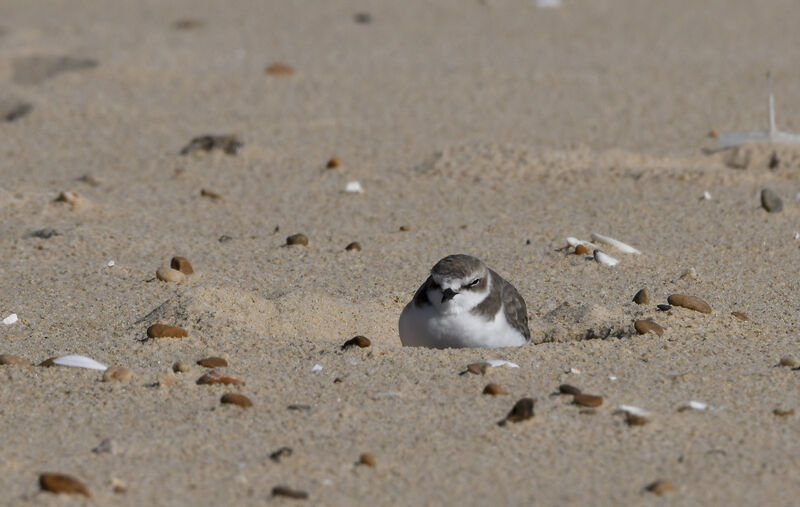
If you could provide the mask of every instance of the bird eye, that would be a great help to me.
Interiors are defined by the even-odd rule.
[[[477,278],[468,284],[469,287],[473,287],[480,283],[481,279],[482,278]]]

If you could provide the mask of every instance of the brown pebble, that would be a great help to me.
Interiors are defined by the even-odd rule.
[[[581,393],[574,395],[573,402],[577,405],[587,407],[597,407],[601,406],[603,402],[603,398],[600,396]]]
[[[534,400],[531,398],[522,398],[516,402],[514,406],[505,419],[501,420],[497,425],[504,426],[508,422],[517,423],[532,418],[534,415]]]
[[[750,320],[748,316],[744,313],[736,311],[735,311],[730,314],[732,315],[736,318],[743,321],[748,321]]]
[[[305,234],[300,233],[294,234],[286,238],[286,245],[300,245],[304,246],[308,245],[309,239]]]
[[[360,251],[363,249],[362,248],[359,242],[350,242],[345,248],[346,251]]]
[[[177,361],[172,365],[173,372],[178,373],[186,373],[190,371],[191,370],[191,366],[188,362],[182,361]]]
[[[467,372],[474,374],[485,375],[489,367],[488,363],[472,363],[467,366]]]
[[[400,231],[407,232],[411,230],[410,226],[406,225],[401,225],[399,229]]]
[[[591,255],[591,253],[589,249],[584,245],[580,244],[575,247],[574,255],[581,255],[585,256],[587,255]]]
[[[673,294],[668,297],[668,303],[673,306],[678,306],[708,314],[713,313],[710,305],[698,297],[680,294]]]
[[[561,384],[558,389],[560,394],[572,395],[576,395],[581,394],[581,390],[574,386],[567,384]]]
[[[783,366],[792,368],[796,367],[800,364],[797,360],[793,358],[788,356],[785,356],[780,358],[779,362],[780,366]]]
[[[222,374],[216,371],[212,371],[206,374],[205,374],[197,380],[197,384],[206,385],[219,384],[245,385],[245,382],[237,378],[225,375]]]
[[[156,277],[160,280],[166,282],[175,282],[177,283],[183,281],[185,278],[185,274],[175,269],[165,266],[161,266],[156,272]]]
[[[79,494],[90,498],[89,490],[79,481],[71,476],[55,473],[42,473],[39,478],[39,482],[40,486],[43,490],[58,494]]]
[[[272,489],[272,496],[279,496],[296,499],[307,499],[309,494],[305,491],[292,489],[286,486],[277,486]]]
[[[203,188],[199,194],[203,197],[207,197],[214,200],[219,200],[222,196],[218,193],[214,191]]]
[[[362,453],[359,458],[359,463],[363,465],[373,467],[377,464],[373,455],[369,453]]]
[[[625,417],[626,423],[631,426],[642,426],[650,422],[650,418],[649,416],[637,414],[629,412],[625,412]]]
[[[651,320],[647,320],[636,320],[634,323],[634,327],[636,331],[640,334],[645,334],[649,332],[653,332],[659,336],[662,336],[665,330],[659,325]]]
[[[335,157],[332,157],[326,164],[326,168],[331,169],[338,168],[341,164],[341,162],[339,158]]]
[[[209,368],[225,367],[228,366],[228,362],[224,358],[218,357],[209,357],[207,358],[201,359],[197,361],[197,364],[204,367]]]
[[[180,155],[186,155],[195,151],[204,151],[209,152],[216,149],[223,151],[226,155],[235,155],[239,149],[244,145],[236,136],[230,135],[202,135],[194,138],[185,146],[180,151]]]
[[[75,207],[82,206],[86,201],[77,192],[73,191],[63,191],[58,195],[57,201],[61,202],[65,202]]]
[[[371,341],[367,338],[363,336],[359,335],[352,338],[348,340],[341,346],[341,351],[355,346],[362,348],[370,347]]]
[[[793,415],[795,414],[795,410],[793,409],[786,410],[780,409],[774,409],[773,414],[777,416],[782,417]]]
[[[8,354],[2,354],[0,357],[0,365],[30,366],[33,364],[29,361],[19,356]]]
[[[336,377],[335,379],[334,377],[333,383],[337,384],[338,383],[342,383],[343,381],[344,380],[340,377]]]
[[[668,492],[674,491],[675,489],[674,485],[670,481],[666,480],[658,480],[646,486],[646,490],[650,492],[660,496]]]
[[[59,357],[60,356],[55,356],[47,359],[38,364],[38,366],[45,367],[51,367],[55,365],[53,361]]]
[[[286,457],[290,457],[293,453],[292,448],[284,446],[270,454],[270,458],[274,461],[279,462],[282,458]]]
[[[199,28],[203,27],[206,23],[202,20],[196,19],[181,19],[173,22],[172,27],[176,30],[190,30]]]
[[[171,259],[170,267],[181,272],[186,275],[189,275],[195,272],[189,260],[183,257],[176,256]]]
[[[188,336],[188,332],[184,329],[177,327],[158,323],[150,326],[147,330],[147,336],[150,338],[180,338]]]
[[[130,381],[133,377],[133,372],[129,369],[125,367],[121,366],[112,366],[103,371],[103,381],[106,382],[116,381],[121,382],[126,382]]]
[[[289,76],[294,74],[295,72],[294,68],[287,64],[279,62],[275,62],[266,67],[265,71],[268,75],[279,76]]]
[[[224,404],[233,404],[242,407],[249,407],[253,406],[252,401],[246,396],[240,394],[234,393],[227,393],[222,396],[220,401]]]
[[[719,134],[717,130],[715,129],[711,129],[708,134],[708,137],[713,139],[717,139],[719,136]]]
[[[501,386],[495,383],[488,383],[485,387],[482,394],[495,395],[504,395],[509,393],[504,390]]]
[[[644,288],[638,291],[634,296],[633,301],[634,302],[639,305],[646,305],[650,303],[649,292]]]

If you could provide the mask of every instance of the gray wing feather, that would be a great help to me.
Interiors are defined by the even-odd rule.
[[[495,273],[495,280],[500,279],[500,295],[506,318],[509,324],[525,336],[526,341],[530,341],[530,333],[528,323],[527,308],[524,300],[514,286]]]

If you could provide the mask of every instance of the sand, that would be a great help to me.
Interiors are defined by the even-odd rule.
[[[135,372],[130,382],[103,382],[99,371],[54,367],[0,366],[0,504],[64,505],[65,499],[39,489],[40,472],[67,473],[84,483],[93,497],[66,502],[103,505],[260,505],[304,502],[271,497],[279,484],[305,491],[313,505],[792,505],[800,494],[800,415],[775,416],[774,409],[800,410],[799,372],[777,364],[782,356],[800,357],[798,344],[800,148],[755,146],[708,154],[717,144],[707,133],[766,129],[766,70],[774,75],[779,128],[800,131],[798,2],[566,1],[554,10],[512,0],[368,2],[29,2],[18,0],[0,6],[0,118],[0,174],[0,317],[18,313],[18,323],[0,326],[0,351],[37,363],[56,355],[79,354]],[[534,344],[515,349],[442,351],[401,348],[396,326],[401,310],[439,257],[461,252],[478,256],[516,286],[527,302]],[[617,238],[643,250],[640,256],[617,253],[618,266],[605,267],[564,250],[567,235],[587,239],[593,231]],[[196,385],[205,369],[194,362],[209,355],[227,358],[223,373],[245,380],[245,387]],[[234,156],[218,151],[178,154],[195,136],[236,135],[244,144]],[[196,272],[179,283],[160,282],[154,272],[176,254],[190,259]],[[564,382],[605,398],[592,415],[553,392]],[[710,315],[683,309],[655,310],[673,292],[700,296],[714,308]],[[535,398],[534,418],[498,427],[518,398]],[[146,340],[146,328],[157,322],[185,327],[188,338]],[[650,410],[652,422],[630,427],[615,409],[624,403]],[[468,363],[503,358],[520,366],[461,376]],[[763,187],[773,188],[785,203],[781,213],[766,213],[758,198]],[[665,329],[663,336],[634,334],[633,321],[650,317]],[[254,404],[249,409],[219,403],[224,392],[246,394]],[[341,351],[339,345],[356,335],[368,336],[372,346]],[[669,480],[675,489],[659,496],[644,489],[655,480]],[[265,68],[279,61],[295,69],[292,75],[267,75]],[[287,235],[306,233],[309,245],[286,247]],[[83,198],[78,206],[55,200],[70,189]],[[652,304],[636,306],[632,295],[647,287]],[[509,395],[482,395],[488,382],[500,384]],[[192,364],[191,371],[167,376],[176,360]],[[92,453],[104,438],[114,440],[113,453]],[[693,400],[709,404],[706,411],[679,410]],[[342,192],[349,181],[360,181],[364,194]],[[294,452],[277,462],[269,456],[285,445]],[[361,453],[372,453],[375,467],[358,464]],[[325,169],[331,156],[342,160],[338,169]],[[372,15],[369,23],[355,22],[360,11]],[[32,233],[53,228],[48,239]],[[355,240],[363,250],[344,251]]]

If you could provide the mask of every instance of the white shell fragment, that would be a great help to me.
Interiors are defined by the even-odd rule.
[[[598,249],[595,249],[593,255],[595,260],[602,265],[613,266],[617,265],[619,261],[615,258],[605,253]]]
[[[617,379],[617,377],[613,375],[608,376],[608,378],[610,381],[616,381]]]
[[[323,366],[319,364],[314,364],[311,369],[311,372],[314,373],[319,372],[323,370]]]
[[[18,321],[18,317],[16,313],[12,313],[3,319],[3,324],[7,325],[11,325],[17,322]]]
[[[712,200],[712,197],[709,191],[705,190],[703,194],[703,199],[706,200]]]
[[[92,359],[85,356],[77,355],[64,355],[53,360],[53,364],[63,366],[81,368],[105,371],[107,366]]]
[[[115,261],[114,260],[110,260],[109,262],[108,260],[107,267],[113,267],[115,265]]]
[[[364,193],[364,190],[360,182],[356,181],[351,181],[347,183],[345,188],[345,192],[352,193]]]
[[[477,364],[486,364],[493,368],[505,366],[511,368],[519,368],[518,364],[506,360],[496,359],[490,359]]]
[[[642,408],[631,405],[618,405],[618,411],[626,413],[635,416],[645,418],[649,418],[651,414],[650,412]]]
[[[607,244],[620,251],[624,253],[641,254],[641,251],[627,244],[613,238],[595,233],[592,233],[591,236],[593,240],[598,242]]]
[[[577,368],[572,367],[571,369],[570,367],[569,373],[577,375],[581,374],[581,370]]]
[[[800,239],[800,232],[795,232],[794,235],[794,239],[796,240]]]
[[[587,247],[593,249],[591,250],[597,249],[597,245],[590,242],[578,239],[574,237],[567,237],[566,240],[569,245],[574,248],[581,244]]]
[[[708,409],[708,404],[703,402],[691,400],[688,405],[691,409],[699,411],[704,411]]]
[[[557,8],[561,6],[561,0],[536,0],[535,4],[537,8]]]

